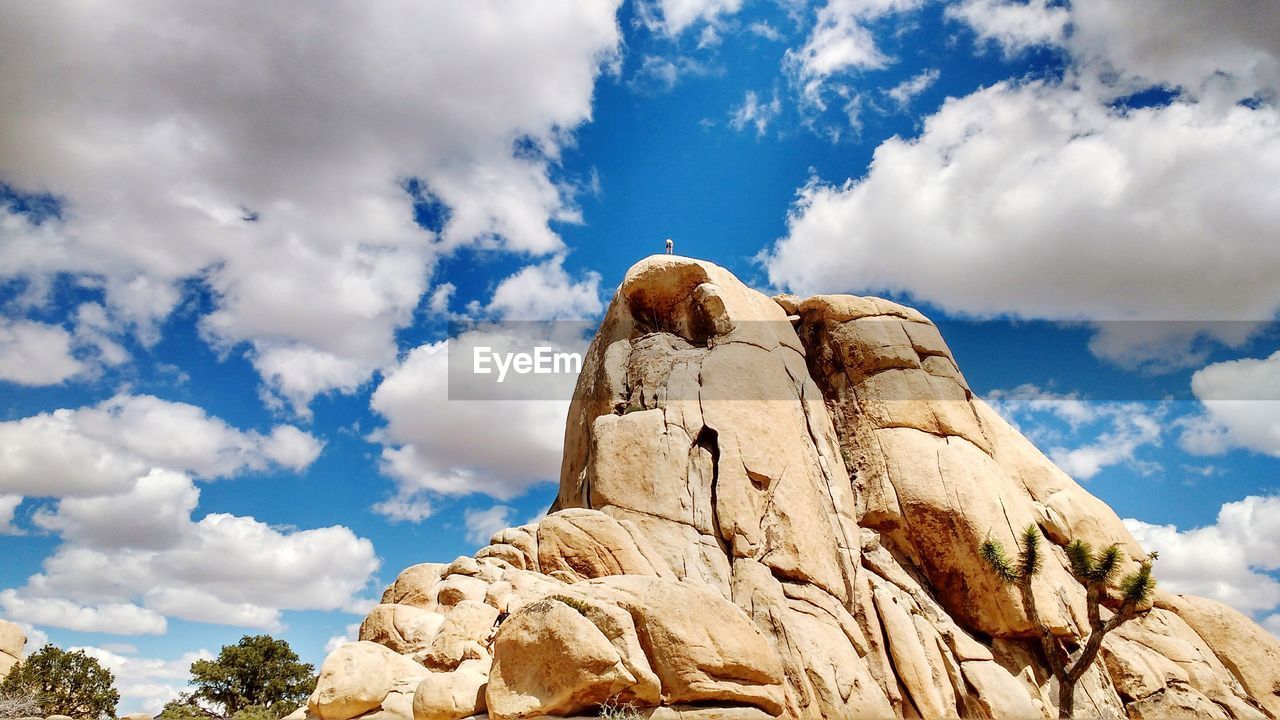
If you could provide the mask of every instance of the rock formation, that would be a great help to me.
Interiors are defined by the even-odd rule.
[[[23,657],[23,650],[27,639],[20,627],[8,621],[0,620],[0,679],[4,678],[9,672]]]
[[[1056,689],[1018,596],[982,563],[977,548],[990,536],[1013,548],[1016,531],[1034,523],[1044,532],[1049,558],[1032,586],[1045,624],[1068,643],[1087,627],[1083,590],[1070,573],[1062,547],[1075,537],[1099,546],[1118,543],[1131,561],[1146,556],[1111,509],[1081,488],[971,392],[936,326],[916,311],[875,297],[764,297],[715,264],[657,255],[630,269],[586,356],[569,412],[559,495],[544,520],[499,532],[475,556],[405,569],[362,624],[359,642],[338,648],[325,661],[307,712],[323,720],[591,717],[603,706],[631,705],[645,718],[728,720],[839,718],[1056,718]],[[1280,642],[1243,616],[1213,601],[1158,592],[1153,608],[1107,637],[1101,657],[1076,690],[1076,712],[1089,717],[1280,718]]]

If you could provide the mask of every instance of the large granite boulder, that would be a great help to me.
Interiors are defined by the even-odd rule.
[[[976,553],[989,536],[1013,546],[1017,531],[1035,524],[1045,537],[1045,567],[1032,586],[1045,626],[1070,644],[1088,628],[1084,588],[1071,576],[1063,549],[1072,539],[1120,545],[1132,563],[1146,555],[1110,508],[1079,486],[972,392],[936,327],[917,311],[878,298],[764,296],[712,263],[657,255],[629,270],[586,355],[567,421],[560,489],[548,515],[535,523],[501,531],[472,557],[413,566],[402,573],[361,627],[361,642],[339,648],[326,660],[309,710],[322,720],[592,717],[605,707],[631,706],[648,719],[740,720],[843,718],[1056,718],[1057,687],[1018,594],[999,582]],[[1081,678],[1075,707],[1081,716],[1271,718],[1280,716],[1280,643],[1241,614],[1204,599],[1160,594],[1153,607],[1106,638],[1100,660]]]

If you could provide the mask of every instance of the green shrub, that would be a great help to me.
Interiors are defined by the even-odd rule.
[[[31,701],[37,704],[41,712],[31,714],[48,716],[57,714],[85,720],[98,720],[102,718],[114,718],[120,695],[113,687],[114,675],[82,650],[66,651],[51,645],[45,645],[14,666],[0,684],[0,697],[7,698],[18,705]]]

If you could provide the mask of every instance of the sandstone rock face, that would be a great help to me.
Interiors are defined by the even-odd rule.
[[[23,652],[27,639],[20,627],[8,621],[0,620],[0,679],[4,678],[8,673],[23,657]]]
[[[331,653],[308,707],[320,720],[594,717],[602,707],[629,705],[651,719],[743,720],[841,718],[1056,718],[1057,689],[1017,593],[998,582],[976,553],[987,536],[1013,547],[1018,530],[1035,523],[1046,537],[1046,561],[1032,588],[1046,626],[1069,642],[1088,628],[1083,589],[1069,573],[1063,547],[1075,537],[1099,546],[1118,543],[1132,562],[1146,556],[1112,511],[1066,475],[972,393],[935,325],[915,310],[875,298],[832,296],[767,298],[711,263],[661,255],[640,262],[626,275],[586,356],[567,422],[560,488],[549,514],[537,523],[500,531],[472,557],[412,566],[400,575],[361,627],[361,641]],[[1204,599],[1161,594],[1152,609],[1107,637],[1100,660],[1082,677],[1075,699],[1081,717],[1280,717],[1280,643],[1242,615]]]

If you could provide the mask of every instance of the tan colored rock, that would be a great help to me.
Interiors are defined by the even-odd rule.
[[[730,563],[722,542],[717,536],[702,534],[694,527],[644,513],[616,507],[608,507],[603,511],[611,516],[628,521],[643,533],[662,560],[672,571],[677,579],[691,581],[718,591],[724,597],[729,598]]]
[[[672,577],[672,573],[644,536],[638,533],[627,523],[619,521],[602,512],[591,510],[570,509],[551,514],[540,522],[538,532],[539,564],[545,574],[561,570],[578,579],[585,579],[624,574],[649,575]]]
[[[1280,640],[1234,609],[1213,600],[1187,595],[1172,596],[1164,595],[1157,598],[1157,607],[1165,607],[1179,615],[1208,645],[1215,655],[1240,683],[1250,696],[1254,698],[1274,716],[1280,717]]]
[[[465,663],[455,671],[446,673],[429,673],[416,687],[413,697],[413,720],[457,720],[487,711],[485,696],[488,680],[488,672],[475,667],[467,667]]]
[[[1074,539],[1081,539],[1096,547],[1104,547],[1113,543],[1119,544],[1130,558],[1145,558],[1145,552],[1132,537],[1118,516],[1103,502],[1088,492],[1048,459],[1026,438],[1001,417],[985,401],[974,398],[973,405],[985,432],[992,440],[992,457],[1005,472],[1024,486],[1032,499],[1053,511],[1043,525],[1055,543],[1064,544]]]
[[[942,438],[909,428],[886,428],[875,433],[887,459],[888,472],[901,512],[902,524],[887,527],[889,537],[918,556],[919,565],[935,582],[941,603],[965,626],[993,635],[1018,634],[1032,630],[1016,589],[1001,582],[980,557],[979,549],[986,538],[998,539],[1008,548],[1017,548],[1017,532],[1036,521],[1035,510],[1024,494],[982,450],[960,438]],[[1071,634],[1086,626],[1083,590],[1059,562],[1047,561],[1033,584],[1043,621],[1057,634]]]
[[[1125,706],[1130,720],[1227,720],[1231,717],[1224,709],[1191,688],[1181,685],[1174,685]]]
[[[380,706],[398,682],[420,679],[428,673],[427,669],[406,657],[375,643],[361,641],[340,646],[326,658],[321,668],[316,688],[308,702],[309,710],[323,720],[348,720]]]
[[[783,310],[788,316],[797,315],[799,311],[799,306],[802,299],[792,294],[784,293],[776,295],[772,298]]]
[[[606,509],[611,506],[629,509],[645,508],[648,513],[691,526],[704,533],[712,533],[711,485],[713,474],[713,461],[709,451],[695,443],[682,426],[669,426],[662,408],[599,416],[591,425],[596,447],[589,470],[591,508]],[[693,482],[681,483],[672,491],[670,477],[687,476]]]
[[[973,699],[986,717],[995,720],[1036,720],[1041,717],[1040,709],[1024,684],[995,662],[988,660],[961,662],[964,679],[974,688]]]
[[[119,720],[152,720],[152,715],[148,713],[129,713],[120,716]]]
[[[436,586],[448,566],[440,563],[422,563],[410,567],[401,572],[393,584],[384,593],[381,604],[402,604],[425,608],[430,610],[436,608]]]
[[[426,647],[435,636],[445,619],[443,614],[408,605],[392,604],[381,604],[374,607],[362,624],[359,631],[359,639],[379,643],[398,653],[411,654]]]
[[[899,679],[906,688],[911,700],[924,718],[959,718],[952,694],[949,698],[941,689],[946,681],[941,668],[935,668],[930,662],[910,615],[900,604],[894,595],[881,588],[874,592],[875,604],[884,627],[887,640]]]
[[[518,569],[538,571],[536,533],[536,525],[527,525],[501,530],[493,535],[488,546],[480,549],[476,555],[477,559],[492,557],[503,559]]]
[[[462,600],[452,607],[422,656],[423,664],[434,670],[447,671],[455,668],[466,659],[481,659],[488,656],[487,650],[499,613],[495,606],[470,600]]]
[[[434,590],[438,605],[444,608],[452,607],[463,601],[483,602],[488,590],[489,584],[477,577],[459,574],[445,576],[436,586]]]
[[[1175,683],[1186,684],[1190,681],[1187,672],[1176,663],[1138,643],[1116,636],[1112,636],[1105,639],[1101,657],[1114,686],[1123,700],[1130,701],[1145,698]]]
[[[615,696],[649,706],[657,702],[740,705],[750,704],[774,715],[782,709],[781,667],[762,633],[735,607],[716,594],[685,584],[653,577],[610,577],[580,583],[515,613],[501,626],[494,647],[494,665],[488,696],[491,713],[501,717],[526,717],[536,713],[563,714],[587,708]],[[561,660],[535,664],[533,658],[557,658]],[[590,673],[581,673],[583,667],[595,669]]]
[[[365,720],[413,720],[413,702],[414,692],[420,681],[416,677],[396,681],[382,701],[378,709],[371,713],[360,716]]]
[[[634,620],[641,644],[652,668],[661,681],[662,695],[667,702],[745,704],[754,705],[774,714],[781,712],[783,704],[782,671],[776,655],[764,635],[739,608],[710,591],[687,584],[654,578],[619,576],[582,583],[572,588],[599,600],[611,602],[625,609]]]
[[[519,569],[530,569],[528,557],[515,546],[503,543],[486,545],[478,551],[476,557],[480,559],[487,559],[502,563],[509,567]]]
[[[489,590],[486,594],[485,603],[494,607],[501,613],[510,613],[527,603],[535,601],[563,586],[563,582],[537,572],[517,570],[508,570],[503,575],[503,579],[489,586]]]
[[[493,646],[494,661],[486,690],[486,701],[491,717],[507,720],[552,715],[567,715],[587,709],[625,691],[638,681],[626,668],[617,650],[605,635],[578,609],[556,599],[543,599],[520,608],[501,625]]]
[[[459,575],[476,576],[480,574],[480,564],[476,558],[468,556],[460,556],[447,566],[444,572],[444,576],[453,575]]]
[[[8,621],[0,620],[0,679],[3,679],[16,664],[21,661],[27,639],[25,634],[19,626]]]
[[[1164,608],[1155,608],[1118,629],[1112,633],[1120,639],[1127,640],[1146,649],[1146,660],[1150,665],[1171,664],[1176,667],[1176,678],[1166,684],[1170,686],[1179,684],[1185,676],[1185,684],[1238,718],[1260,718],[1264,717],[1233,675],[1220,661],[1199,635],[1177,614]],[[1132,657],[1139,656],[1136,649],[1126,654]],[[1174,670],[1165,670],[1165,675],[1175,674]]]
[[[972,392],[937,327],[913,309],[877,298],[834,296],[766,298],[712,263],[671,256],[644,259],[628,272],[586,354],[567,418],[560,488],[547,518],[499,532],[474,556],[408,568],[387,591],[361,633],[432,665],[400,667],[371,650],[341,650],[327,660],[317,694],[327,691],[324,720],[407,720],[589,716],[604,702],[632,702],[648,720],[826,720],[830,718],[1055,718],[1058,689],[1017,591],[999,582],[977,553],[983,540],[996,537],[1014,553],[1017,533],[1034,523],[1045,535],[1043,569],[1031,586],[1044,621],[1068,648],[1077,646],[1087,629],[1083,589],[1067,570],[1064,546],[1073,539],[1123,548],[1131,566],[1145,555],[1113,511],[1066,475]],[[1275,710],[1279,644],[1246,618],[1206,601],[1165,595],[1107,638],[1100,661],[1086,670],[1074,696],[1079,717],[1197,716],[1260,720]]]
[[[715,430],[718,461],[715,510],[721,536],[734,557],[754,558],[786,577],[814,583],[843,600],[848,596],[851,575],[850,558],[840,548],[856,547],[856,540],[846,540],[837,516],[854,513],[841,458],[824,454],[825,447],[815,446],[812,438],[829,432],[829,426],[814,428],[809,422],[826,420],[825,413],[819,418],[807,417],[783,355],[743,343],[716,347],[702,364],[703,391],[708,399],[701,401],[704,424]]]

